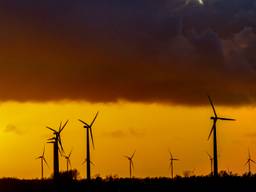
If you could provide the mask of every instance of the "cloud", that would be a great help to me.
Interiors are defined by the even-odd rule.
[[[9,124],[5,127],[4,132],[9,133],[14,133],[18,135],[20,135],[24,133],[18,128],[14,125],[13,124]]]
[[[137,1],[133,0],[120,2],[116,0],[102,1],[63,0],[60,6],[59,1],[37,1],[25,0],[21,2],[14,0],[0,2],[0,43],[0,100],[34,101],[79,100],[94,102],[114,102],[120,100],[125,100],[139,102],[152,102],[169,103],[183,105],[202,105],[207,104],[206,94],[211,94],[215,101],[223,105],[248,105],[255,104],[256,92],[256,73],[255,43],[256,5],[254,0],[211,0],[205,1],[204,6],[192,2],[186,5],[186,0],[161,1],[145,0]]]
[[[121,130],[113,130],[115,131],[105,133],[105,135],[110,137],[117,138],[122,138],[126,136],[126,134]]]
[[[131,128],[127,130],[116,130],[109,132],[105,132],[107,133],[103,134],[109,137],[116,138],[134,137],[141,137],[145,135],[143,132],[136,130],[132,128]]]

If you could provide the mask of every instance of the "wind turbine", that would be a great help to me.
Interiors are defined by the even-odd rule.
[[[210,161],[211,169],[211,176],[213,173],[213,158],[208,152],[207,154],[208,156]]]
[[[94,143],[92,129],[92,127],[98,115],[98,112],[97,112],[93,120],[90,124],[88,124],[85,122],[79,119],[79,121],[83,123],[84,125],[85,130],[86,128],[86,140],[87,144],[86,147],[86,151],[87,167],[86,165],[87,169],[87,180],[91,180],[91,170],[90,163],[91,165],[90,161],[91,163],[90,156],[90,137],[91,137],[93,148],[93,149],[95,148]]]
[[[212,128],[208,137],[208,141],[210,139],[212,132],[213,134],[213,153],[214,169],[214,176],[217,177],[218,175],[218,161],[217,144],[217,135],[216,124],[218,120],[231,121],[235,121],[235,119],[219,117],[216,112],[215,108],[211,99],[209,95],[208,97],[209,101],[213,110],[214,116],[213,116],[209,119],[213,120],[213,124]]]
[[[133,159],[136,151],[134,151],[134,153],[130,156],[123,156],[128,159],[129,163],[129,170],[130,178],[132,178],[132,171],[134,168],[134,166]]]
[[[47,162],[45,158],[45,145],[44,148],[42,155],[36,158],[36,159],[40,159],[41,161],[41,178],[43,181],[44,177],[44,166],[43,168],[44,163],[49,167]]]
[[[68,155],[63,155],[63,156],[66,160],[67,173],[69,170],[69,165],[71,168],[71,163],[70,158],[72,153],[72,149]]]
[[[250,152],[248,149],[248,159],[245,164],[246,165],[248,165],[248,174],[251,175],[251,162],[255,164],[256,164],[256,162],[252,159],[251,158]]]
[[[53,172],[54,179],[58,179],[59,175],[59,151],[62,154],[64,151],[62,144],[61,137],[60,135],[63,130],[67,124],[68,123],[68,119],[62,127],[62,123],[60,123],[59,129],[58,131],[50,127],[45,127],[48,129],[52,131],[54,135],[53,137],[48,139],[48,143],[52,143],[53,145],[53,152],[54,160],[53,164],[54,170],[54,174]]]
[[[172,180],[174,177],[174,173],[173,175],[174,171],[174,161],[178,161],[179,159],[173,157],[172,153],[170,152],[169,151],[170,157],[169,161],[170,159],[170,164],[169,168],[171,169],[171,174]]]

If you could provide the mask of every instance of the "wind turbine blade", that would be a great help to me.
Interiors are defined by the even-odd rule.
[[[131,162],[132,169],[134,169],[134,165],[132,159]]]
[[[72,149],[69,154],[68,156],[70,159],[70,157],[72,153],[73,149]]]
[[[43,152],[42,156],[44,157],[45,151],[45,144],[44,146]]]
[[[255,161],[251,159],[251,163],[252,161],[255,165],[256,163]]]
[[[124,156],[125,158],[130,159],[130,157],[125,155]]]
[[[59,133],[61,133],[66,126],[69,121],[70,120],[67,120],[60,130]]]
[[[59,132],[60,132],[62,125],[62,120],[59,127]]]
[[[43,158],[43,160],[49,169],[49,166],[45,158]]]
[[[172,153],[170,152],[169,151],[171,159],[173,159]]]
[[[88,127],[90,126],[85,122],[80,119],[77,120],[84,124]]]
[[[54,132],[55,132],[57,131],[52,128],[47,126],[46,128]]]
[[[69,165],[71,166],[69,167],[73,167],[71,165],[71,162],[69,158],[68,160],[67,160]]]
[[[172,156],[170,150],[168,148],[168,150],[170,157]]]
[[[94,167],[96,165],[91,161],[90,160],[90,165],[91,163]]]
[[[131,157],[132,160],[136,152],[136,149]]]
[[[87,159],[85,159],[82,163],[83,166],[87,161]]]
[[[219,120],[226,120],[231,121],[235,121],[235,119],[229,118],[224,118],[218,117]]]
[[[214,123],[212,128],[208,137],[208,141],[209,140],[214,129],[215,125],[215,123]]]
[[[61,137],[59,137],[58,141],[60,145],[62,152],[64,152],[65,154],[63,147],[61,139]]]
[[[215,117],[217,117],[217,114],[214,106],[212,100],[210,96],[208,96],[209,101],[212,107]]]
[[[210,160],[212,157],[208,152],[207,152],[207,154]]]
[[[49,140],[55,140],[55,137],[51,137],[53,138],[46,139]]]
[[[90,125],[90,127],[92,127],[97,117],[99,112],[97,112],[93,120]]]
[[[94,141],[93,137],[92,128],[90,127],[89,129],[91,137],[93,148],[94,150],[95,148]]]
[[[49,143],[54,144],[56,142],[53,141],[49,141],[51,142],[46,142]]]
[[[36,159],[36,160],[41,158],[41,156],[38,157],[34,159]]]
[[[173,160],[175,161],[179,161],[179,159],[174,158]]]
[[[248,159],[245,164],[244,166],[248,164],[250,161],[250,159]]]

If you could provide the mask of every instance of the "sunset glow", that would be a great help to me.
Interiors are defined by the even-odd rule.
[[[48,139],[56,136],[55,149],[55,157],[59,155],[61,172],[66,170],[65,158],[58,153],[58,132],[46,128],[47,126],[58,129],[61,122],[69,121],[61,135],[64,150],[67,154],[73,149],[71,157],[71,168],[79,170],[80,178],[86,178],[86,165],[81,163],[86,160],[86,130],[97,112],[100,112],[92,128],[95,145],[95,150],[91,144],[92,177],[100,176],[104,177],[111,176],[129,177],[129,164],[125,157],[136,151],[134,158],[134,176],[139,178],[150,177],[170,177],[169,160],[169,151],[180,160],[175,163],[174,175],[184,175],[185,172],[197,175],[208,175],[210,171],[210,163],[207,153],[213,155],[213,141],[207,139],[212,126],[213,111],[207,96],[211,97],[219,115],[236,119],[231,122],[217,121],[217,135],[219,171],[224,170],[243,175],[248,168],[244,165],[248,157],[248,148],[251,153],[252,159],[256,159],[256,58],[255,54],[256,34],[256,5],[254,0],[177,0],[157,1],[153,0],[103,1],[64,0],[60,2],[51,0],[38,1],[22,0],[0,1],[0,100],[1,104],[0,109],[0,177],[40,178],[41,174],[40,160],[35,158],[42,154],[45,145],[45,157],[49,165],[44,167],[45,177],[49,178],[53,173],[53,158],[59,164],[53,154],[53,144]],[[252,171],[256,173],[256,167],[252,166]],[[78,119],[87,122],[82,124]]]
[[[77,120],[79,117],[90,122],[96,111],[100,111],[98,119],[93,130],[96,148],[92,152],[92,161],[96,164],[92,168],[92,176],[99,175],[104,177],[110,175],[129,176],[127,162],[123,156],[132,153],[136,148],[136,156],[134,157],[135,173],[136,177],[157,176],[169,176],[169,157],[168,150],[170,150],[181,160],[176,163],[176,174],[182,175],[184,171],[190,170],[198,174],[209,174],[209,162],[206,152],[212,153],[212,141],[207,139],[211,126],[209,119],[211,112],[211,107],[188,107],[154,104],[149,104],[122,102],[111,104],[94,104],[81,102],[33,103],[26,103],[8,102],[1,105],[1,149],[2,153],[1,164],[1,176],[11,176],[23,178],[35,178],[40,176],[40,162],[34,159],[42,152],[44,144],[51,135],[50,131],[46,129],[46,125],[57,129],[60,122],[69,119],[69,123],[63,132],[63,145],[67,153],[73,148],[71,159],[72,167],[77,168],[83,178],[85,174],[85,166],[81,165],[85,157],[85,130]],[[217,107],[218,112],[223,115],[227,115],[237,118],[237,122],[231,123],[220,122],[218,127],[219,141],[220,169],[228,170],[242,174],[247,169],[243,165],[246,160],[248,147],[254,157],[255,135],[253,117],[256,109],[247,107],[235,108]],[[52,144],[46,144],[46,157],[51,169],[45,168],[46,176],[50,176],[52,168]],[[64,158],[61,158],[61,170],[65,170],[66,166]]]

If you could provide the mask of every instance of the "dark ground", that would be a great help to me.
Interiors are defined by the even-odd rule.
[[[11,179],[9,178],[0,180],[0,192],[54,192],[59,191],[76,192],[84,191],[101,192],[161,192],[171,191],[180,192],[188,192],[192,191],[201,192],[223,192],[232,192],[230,191],[239,192],[243,192],[256,191],[256,176],[245,176],[241,177],[237,176],[223,176],[218,178],[206,177],[193,177],[183,178],[179,177],[172,180],[168,178],[156,178],[134,179],[124,179],[112,178],[104,179],[98,178],[91,181],[90,183],[84,180],[73,180],[73,181],[65,179],[61,180],[58,185],[54,184],[53,180],[27,180]]]

